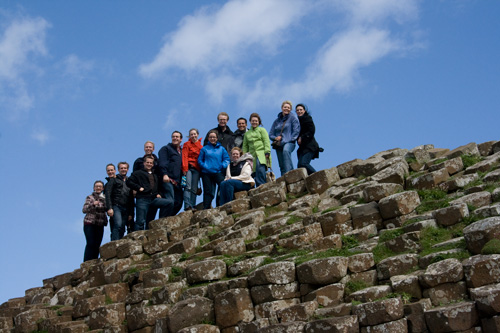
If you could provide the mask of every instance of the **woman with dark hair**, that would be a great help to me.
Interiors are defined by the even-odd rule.
[[[297,151],[298,163],[297,168],[306,168],[309,175],[317,171],[310,165],[311,160],[319,157],[320,148],[314,136],[315,134],[315,126],[313,120],[311,116],[308,112],[308,107],[304,104],[296,104],[296,111],[300,124],[300,132],[297,141],[299,148]]]
[[[195,128],[189,129],[189,140],[184,143],[182,151],[182,171],[184,176],[186,176],[186,186],[184,190],[184,211],[191,210],[195,211],[197,191],[198,191],[198,184],[200,177],[200,167],[198,163],[198,159],[201,149],[202,149],[201,138],[198,139],[199,131]]]
[[[106,215],[106,210],[105,198],[103,194],[104,183],[99,180],[94,182],[93,193],[87,197],[84,205],[82,211],[85,215],[84,220],[84,232],[86,240],[86,245],[84,255],[84,261],[95,259],[99,258],[99,248],[101,244],[104,232],[104,228],[108,222]]]
[[[216,186],[219,186],[219,190],[217,193],[216,206],[219,206],[219,201],[218,199],[220,190],[220,183],[224,180],[224,176],[223,172],[229,164],[230,160],[229,156],[226,150],[218,141],[218,132],[212,129],[208,134],[208,142],[200,151],[198,159],[198,163],[201,169],[201,176],[203,183],[203,208],[207,209],[211,208],[211,202],[212,202],[216,192]]]
[[[251,126],[249,130],[245,134],[242,148],[244,153],[250,153],[253,157],[253,171],[255,174],[255,182],[257,187],[265,183],[266,181],[266,174],[267,168],[271,166],[270,150],[271,150],[270,142],[268,133],[262,125],[261,119],[258,113],[252,113],[249,118]]]
[[[299,135],[300,129],[300,123],[295,114],[291,113],[292,107],[292,103],[289,101],[284,101],[281,107],[282,111],[278,115],[277,119],[273,123],[269,133],[269,137],[273,142],[272,146],[276,151],[281,174],[282,177],[287,172],[293,170],[292,156],[291,155],[295,148],[295,143]]]
[[[253,158],[251,154],[247,153],[241,156],[242,150],[235,146],[231,151],[231,162],[227,168],[225,180],[220,184],[220,205],[223,205],[228,202],[233,200],[235,190],[236,191],[248,191],[254,186],[255,182],[251,175],[253,167]]]

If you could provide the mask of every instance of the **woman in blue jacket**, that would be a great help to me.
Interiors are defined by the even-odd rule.
[[[211,203],[215,195],[216,184],[219,187],[217,193],[216,206],[219,206],[219,201],[220,183],[225,179],[224,172],[231,161],[225,148],[221,146],[218,142],[217,132],[212,130],[208,134],[208,144],[201,149],[198,159],[198,163],[201,169],[201,176],[203,184],[203,208],[207,209],[211,208]]]
[[[287,172],[293,170],[292,153],[295,148],[295,144],[300,132],[300,124],[296,114],[291,113],[292,107],[292,103],[289,101],[284,101],[281,106],[282,110],[278,115],[277,119],[273,123],[269,133],[269,137],[272,143],[272,147],[276,150],[279,165],[282,177]]]

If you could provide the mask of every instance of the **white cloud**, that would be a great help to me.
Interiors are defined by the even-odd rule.
[[[47,49],[45,43],[46,32],[50,25],[48,22],[41,18],[25,18],[16,20],[10,23],[0,35],[0,103],[4,105],[2,112],[7,113],[6,116],[10,119],[16,119],[24,112],[33,107],[33,96],[31,96],[27,88],[27,79],[22,75],[39,70],[34,61],[39,57],[47,55]]]
[[[174,131],[177,124],[178,115],[179,111],[176,109],[171,109],[168,113],[166,117],[166,119],[163,126],[163,129],[167,131]]]
[[[142,76],[151,77],[171,68],[179,68],[185,70],[198,70],[209,71],[224,66],[235,66],[248,55],[256,56],[264,54],[272,54],[280,44],[284,42],[283,32],[305,12],[305,2],[301,0],[234,0],[228,2],[217,11],[211,11],[209,7],[201,9],[194,15],[188,16],[181,20],[178,30],[167,35],[165,44],[152,62],[140,66],[139,71]]]
[[[50,136],[47,130],[46,129],[38,128],[40,129],[36,129],[32,132],[31,137],[41,145],[45,145],[50,138]]]
[[[153,61],[140,66],[139,71],[143,77],[150,78],[174,70],[185,71],[188,78],[196,77],[203,85],[212,102],[218,104],[233,96],[238,99],[242,107],[254,108],[284,98],[319,98],[333,91],[345,92],[354,87],[360,70],[390,55],[411,49],[413,33],[405,34],[405,25],[418,17],[418,0],[401,1],[397,0],[308,1],[300,0],[288,1],[274,0],[232,0],[217,10],[204,9],[191,16],[182,19],[177,30],[167,35],[165,43]],[[292,70],[303,71],[296,83],[284,78],[283,70],[289,70],[281,63],[287,60],[286,52],[295,52],[294,56],[301,60]],[[314,37],[315,48],[309,48],[303,53],[298,43]],[[290,36],[300,36],[301,41],[292,40]],[[189,75],[192,71],[198,75]]]

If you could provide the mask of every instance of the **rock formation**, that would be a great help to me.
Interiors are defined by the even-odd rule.
[[[82,263],[77,270],[43,280],[43,286],[26,290],[25,296],[8,300],[0,306],[0,332],[173,332],[188,333],[237,332],[500,332],[500,140],[478,144],[471,143],[452,150],[426,145],[407,150],[398,148],[380,152],[365,160],[356,159],[308,176],[305,169],[295,169],[274,182],[236,195],[236,199],[217,209],[181,213],[176,216],[152,221],[150,230],[130,233],[122,240],[106,243],[100,249],[101,259]]]

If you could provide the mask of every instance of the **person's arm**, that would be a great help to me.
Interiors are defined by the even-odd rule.
[[[87,196],[83,207],[81,211],[85,214],[91,213],[95,211],[95,207],[93,197],[91,196]]]
[[[182,167],[181,169],[184,176],[187,172],[189,168],[188,161],[188,152],[189,150],[187,146],[188,146],[188,142],[184,143],[182,151]]]
[[[269,136],[268,134],[270,140],[273,141],[276,139],[275,130],[276,124],[278,119],[276,119],[273,123],[270,129],[269,134]]]
[[[113,187],[115,186],[116,178],[111,178],[107,184],[106,185],[106,189],[104,193],[106,206],[108,209],[108,215],[110,209],[112,212],[112,206],[111,195],[113,191]],[[112,214],[108,216],[112,216]]]
[[[138,192],[140,191],[140,188],[142,188],[136,174],[134,173],[127,179],[126,184],[130,189],[131,189]]]
[[[242,147],[243,153],[245,153],[249,152],[249,146],[248,139],[249,131],[248,131],[244,134],[243,138],[243,142]]]
[[[297,117],[295,116],[291,116],[288,118],[291,118],[291,142],[295,142],[297,139],[300,133],[300,123]]]
[[[205,162],[205,149],[201,149],[198,158],[198,163],[200,167],[202,170],[206,169]]]
[[[165,146],[160,149],[160,150],[158,154],[158,164],[159,172],[158,174],[162,177],[164,177],[159,181],[168,182],[169,178],[167,174],[169,159],[169,155],[168,148]]]
[[[225,148],[221,147],[222,149],[222,169],[226,168],[229,164],[230,162],[230,158],[228,154],[228,153]]]
[[[226,171],[226,175],[225,180],[228,180],[232,178],[231,176],[230,167],[231,166],[227,166]]]
[[[261,127],[260,133],[261,139],[263,143],[264,149],[264,153],[267,154],[265,155],[270,154],[271,150],[270,139],[269,141],[269,136],[265,128]]]

